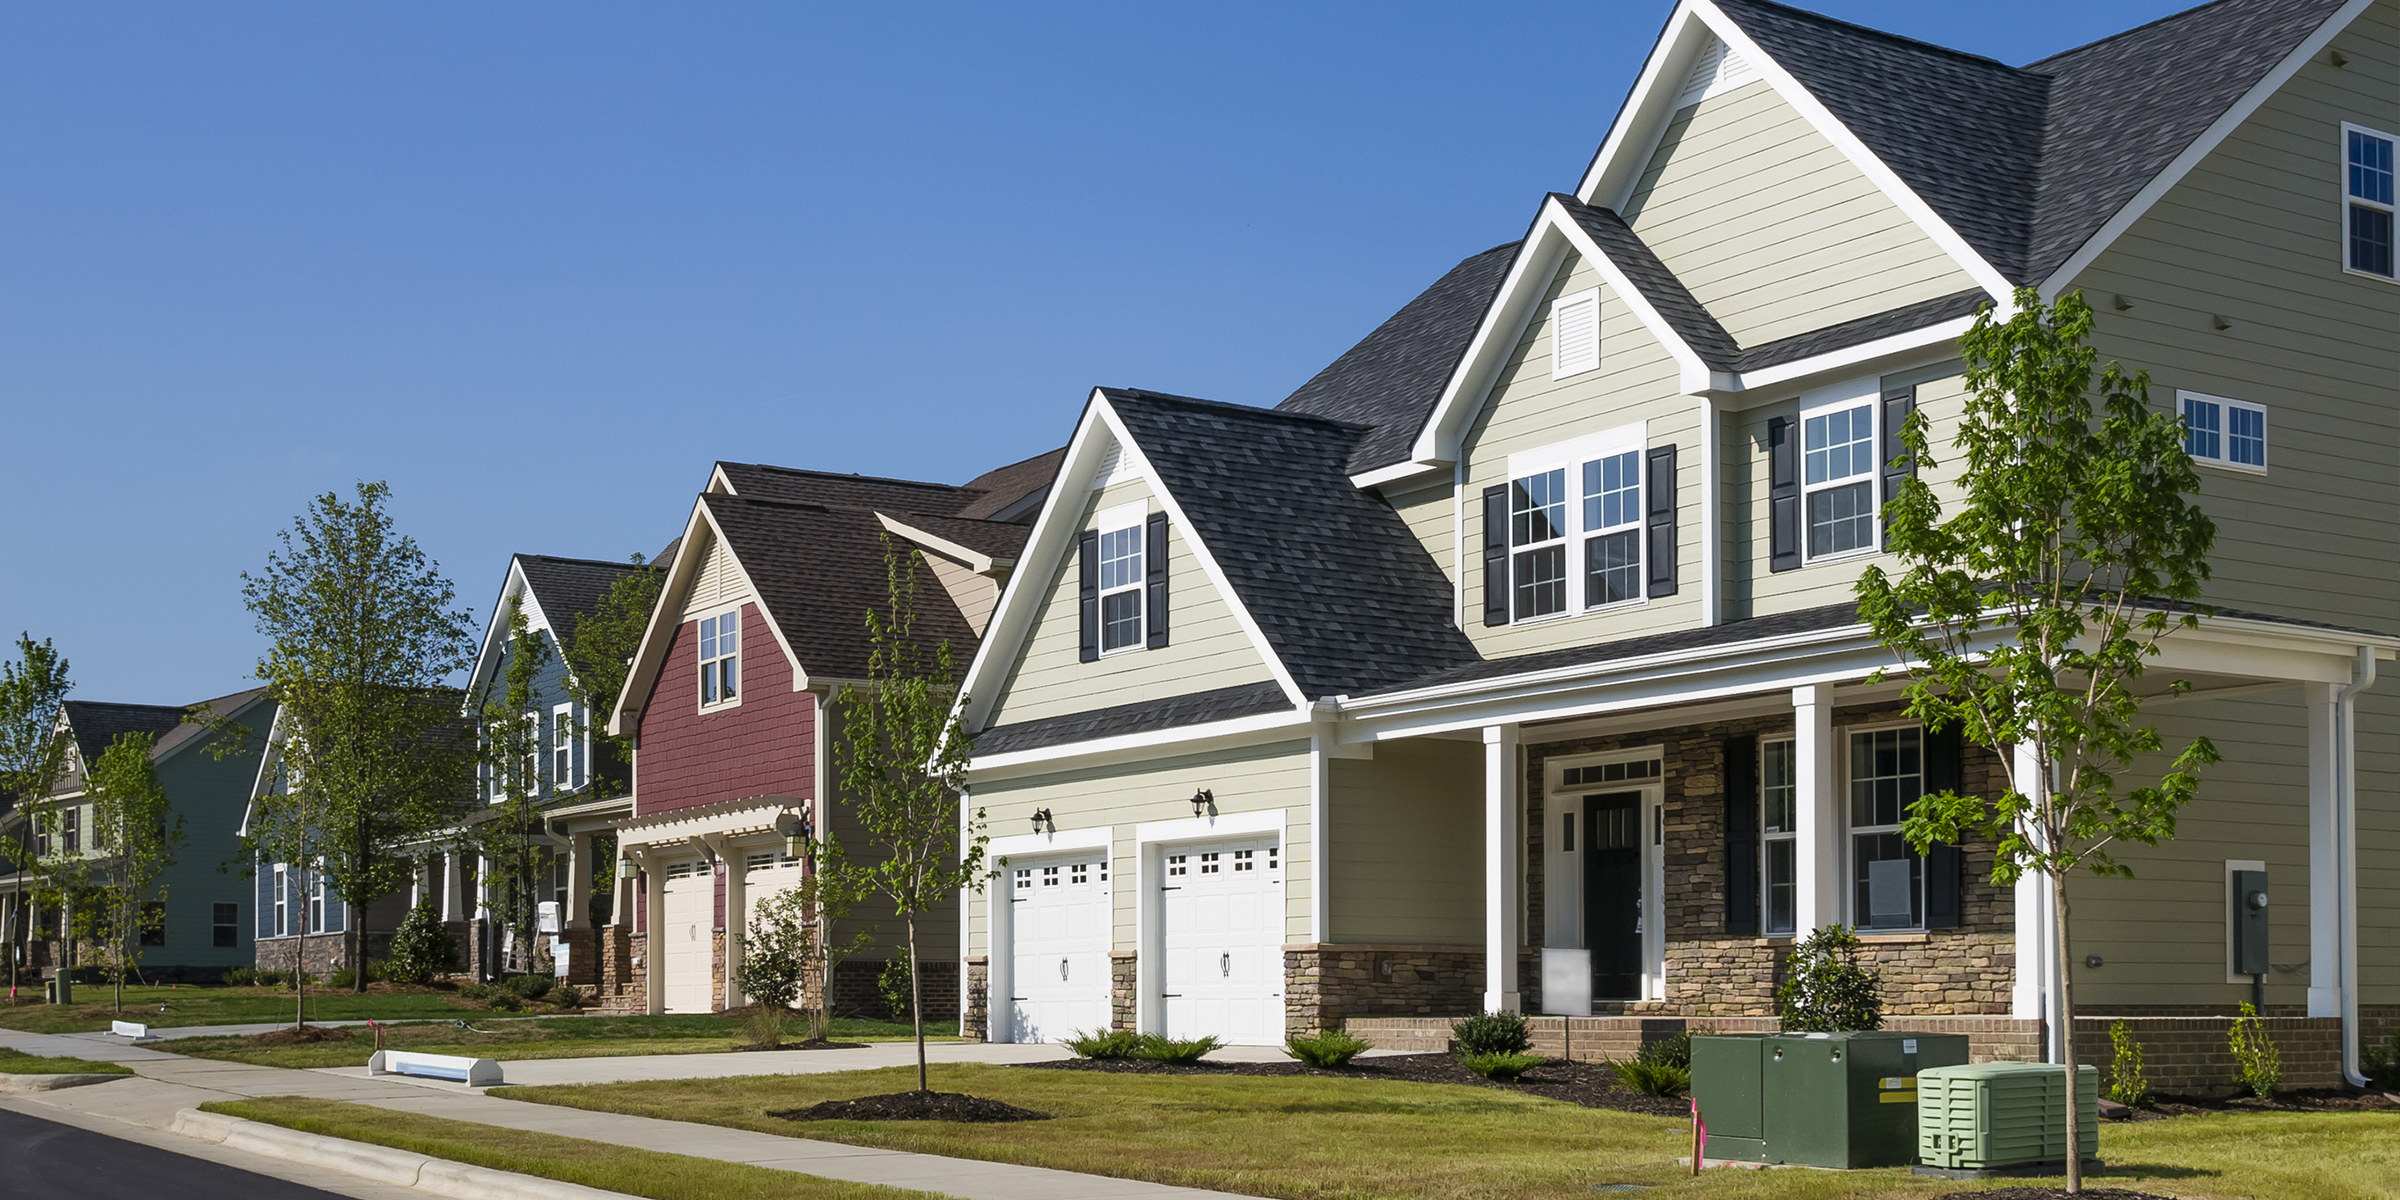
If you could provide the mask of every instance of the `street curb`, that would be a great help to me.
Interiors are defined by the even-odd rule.
[[[624,1194],[468,1164],[194,1109],[179,1110],[168,1129],[175,1134],[245,1152],[339,1171],[456,1200],[625,1200]]]
[[[100,1073],[34,1075],[30,1074],[0,1074],[0,1094],[31,1094],[138,1077],[132,1074]]]

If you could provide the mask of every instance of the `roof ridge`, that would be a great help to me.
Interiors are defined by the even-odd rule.
[[[867,475],[856,472],[838,472],[761,463],[744,463],[719,460],[719,465],[727,465],[835,480],[894,484],[904,486],[962,492],[970,490],[961,485],[930,481]]]
[[[772,497],[763,497],[711,492],[702,494],[711,500],[784,509],[806,510],[830,514],[836,511],[868,511],[854,506],[839,506],[817,501],[806,501]]]
[[[1998,59],[1857,23],[1773,0],[1718,0],[1719,3],[1749,4],[1778,10],[1825,25],[1836,27],[1846,31],[1867,35],[1886,42],[1930,51],[1960,60],[1992,66],[2013,73],[2025,70]]]
[[[1288,420],[1312,422],[1347,430],[1367,430],[1372,426],[1292,410],[1155,392],[1146,389],[1103,387],[1104,392],[1126,395],[1135,398],[1193,405],[1209,408],[1235,411],[1248,415]]]
[[[512,557],[545,561],[611,567],[630,570],[648,567],[649,563],[637,564],[622,560],[607,560],[565,556],[525,553],[519,552]]]
[[[2144,24],[2103,36],[2092,41],[2061,50],[2032,61],[2017,69],[2029,73],[2046,73],[2039,70],[2045,65],[2157,27],[2232,1],[2230,0],[2206,0],[2201,4],[2156,18]]]
[[[188,711],[191,705],[163,704],[143,702],[88,700],[66,700],[61,702],[63,707],[76,705],[95,708],[142,709],[182,712]]]

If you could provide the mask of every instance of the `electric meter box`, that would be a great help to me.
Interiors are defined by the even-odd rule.
[[[1850,1169],[1907,1165],[1916,1161],[1918,1080],[1921,1069],[1965,1064],[1969,1045],[1966,1035],[1862,1031],[1692,1038],[1692,1089],[1707,1130],[1706,1158]]]
[[[1927,1070],[1919,1075],[1917,1113],[1918,1155],[1923,1166],[1976,1170],[2047,1164],[2065,1168],[2064,1071],[2057,1064],[1987,1063]],[[2078,1121],[2082,1158],[2093,1163],[2098,1153],[2098,1071],[2085,1064],[2078,1071]]]

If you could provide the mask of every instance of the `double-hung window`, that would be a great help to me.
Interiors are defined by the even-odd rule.
[[[1923,733],[1918,727],[1905,727],[1850,733],[1850,805],[1853,925],[1862,929],[1911,929],[1924,927],[1924,862],[1899,831],[1909,809],[1923,794]]]
[[[1098,534],[1100,650],[1103,654],[1145,646],[1144,584],[1146,579],[1144,555],[1144,526],[1147,515],[1147,505],[1135,502],[1102,512]]]
[[[229,948],[238,946],[239,903],[212,903],[212,947],[217,948]]]
[[[1871,397],[1857,403],[1802,413],[1803,486],[1807,557],[1815,559],[1875,548],[1877,541],[1875,482],[1877,468],[1875,403]]]
[[[738,609],[704,618],[699,623],[700,700],[703,707],[732,702],[738,698],[739,654],[741,613]]]
[[[1645,578],[1644,531],[1643,426],[1633,425],[1556,446],[1511,455],[1508,494],[1509,619],[1518,621],[1588,610],[1642,599]]]
[[[571,703],[554,706],[551,715],[551,734],[550,741],[552,765],[551,779],[554,790],[561,791],[569,790],[574,786],[573,772],[575,725]]]
[[[1513,618],[1520,620],[1566,612],[1568,605],[1567,567],[1568,539],[1566,520],[1566,472],[1562,467],[1512,479],[1510,494]]]
[[[288,892],[290,878],[285,864],[276,863],[272,870],[273,932],[276,937],[288,936],[290,932]]]
[[[1796,894],[1797,798],[1795,741],[1787,739],[1765,741],[1761,745],[1761,866],[1765,934],[1786,935],[1796,932]]]
[[[81,823],[82,809],[77,806],[71,806],[64,809],[61,814],[61,853],[68,855],[80,854],[81,850]]]
[[[1629,450],[1584,462],[1582,467],[1585,607],[1594,608],[1639,598],[1643,587],[1642,538],[1643,505],[1640,450]]]
[[[326,890],[322,869],[311,873],[312,878],[308,899],[308,931],[314,933],[326,932]]]
[[[2347,124],[2343,125],[2345,264],[2349,270],[2390,279],[2395,277],[2395,139],[2390,135]]]
[[[2267,469],[2267,427],[2265,407],[2248,402],[2188,392],[2176,393],[2185,431],[2186,450],[2194,460],[2220,466],[2262,472]]]

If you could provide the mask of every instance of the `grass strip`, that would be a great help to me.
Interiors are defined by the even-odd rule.
[[[53,1057],[32,1055],[0,1046],[0,1074],[41,1075],[80,1074],[132,1074],[131,1069],[120,1064],[67,1057]]]
[[[511,1129],[332,1100],[288,1096],[207,1103],[202,1110],[311,1133],[342,1138],[458,1162],[659,1200],[941,1200],[932,1193],[835,1180],[751,1165],[632,1148],[551,1134]]]
[[[463,1029],[451,1021],[389,1025],[382,1032],[383,1048],[507,1061],[543,1059],[730,1052],[746,1048],[749,1039],[738,1020],[702,1015],[596,1016],[508,1020],[481,1019],[467,1022],[476,1029]],[[261,1046],[237,1036],[174,1039],[163,1048],[187,1056],[291,1069],[364,1065],[376,1044],[374,1031],[358,1026],[328,1031],[345,1035],[339,1040],[288,1046]],[[908,1028],[883,1021],[843,1019],[832,1022],[836,1041],[894,1040]]]

